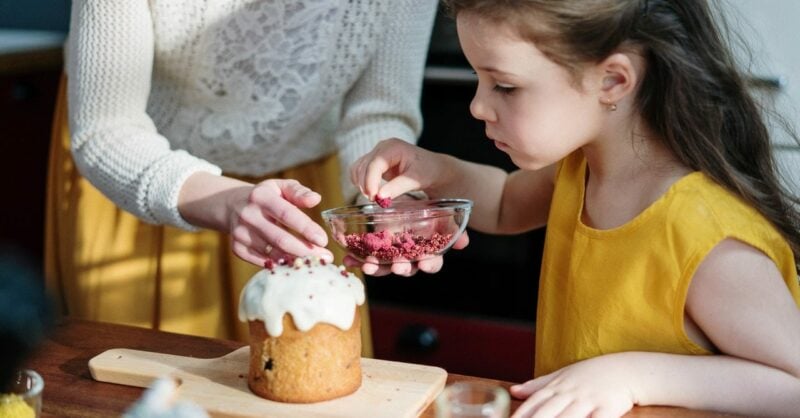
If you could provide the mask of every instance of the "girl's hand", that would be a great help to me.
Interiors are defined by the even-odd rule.
[[[328,237],[323,229],[303,212],[300,208],[310,208],[320,203],[321,196],[294,180],[284,180],[270,179],[250,187],[240,188],[228,198],[229,227],[233,252],[242,259],[257,265],[263,266],[268,258],[278,260],[287,256],[318,256],[330,262],[334,261],[332,253],[325,248],[328,242]]]
[[[517,398],[529,398],[513,413],[512,418],[533,417],[538,418],[565,417],[576,418],[615,418],[620,417],[630,410],[636,402],[634,391],[636,374],[630,368],[630,363],[626,363],[623,356],[607,355],[582,361],[566,367],[550,374],[511,387],[511,394]]]
[[[428,192],[434,180],[440,180],[438,173],[442,164],[441,157],[437,154],[413,145],[401,140],[392,138],[379,142],[372,151],[359,158],[350,168],[351,181],[360,189],[361,193],[373,201],[377,198],[395,198],[407,192],[419,190]],[[382,180],[387,180],[385,184],[381,185]]]
[[[399,262],[391,264],[379,264],[378,260],[373,257],[368,257],[366,263],[362,263],[350,255],[344,257],[344,264],[348,267],[356,267],[361,269],[363,273],[373,276],[384,276],[392,273],[401,276],[409,277],[415,275],[418,271],[422,271],[426,273],[435,273],[439,271],[443,265],[443,256],[438,256],[414,262]],[[453,245],[452,249],[462,249],[469,244],[469,238],[466,230]]]
[[[369,200],[390,198],[395,199],[411,191],[429,192],[434,182],[444,180],[440,174],[443,160],[440,155],[410,144],[401,140],[392,138],[380,142],[374,149],[357,160],[350,168],[351,180]],[[344,260],[346,266],[359,268],[366,274],[374,276],[383,276],[392,273],[402,276],[411,276],[420,271],[431,273],[439,272],[443,264],[443,258],[438,256],[415,262],[400,262],[389,265],[380,265],[377,259],[369,258],[363,264],[349,254]],[[468,245],[469,239],[465,231],[453,245],[453,249],[462,249]],[[383,180],[387,181],[382,185]]]

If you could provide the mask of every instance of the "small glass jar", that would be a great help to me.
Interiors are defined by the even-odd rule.
[[[41,416],[42,399],[42,394],[44,387],[44,382],[41,376],[35,371],[28,369],[22,369],[13,374],[12,379],[7,388],[8,392],[0,395],[0,416],[4,416],[24,418],[29,418],[33,417],[38,418]]]
[[[507,391],[500,386],[477,382],[458,382],[445,388],[435,401],[437,418],[505,418],[509,417],[510,397]]]

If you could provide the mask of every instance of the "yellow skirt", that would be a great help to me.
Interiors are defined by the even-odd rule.
[[[117,323],[193,335],[247,341],[248,326],[238,320],[238,299],[245,282],[261,268],[241,260],[232,253],[228,234],[212,231],[188,232],[172,227],[147,224],[117,207],[78,173],[70,154],[65,85],[62,81],[58,97],[51,145],[47,191],[45,246],[45,270],[47,285],[63,314],[97,321]],[[322,194],[322,203],[306,213],[321,224],[320,209],[340,206],[344,203],[339,182],[339,159],[334,155],[262,178],[244,179],[253,182],[271,178],[291,178]],[[362,352],[366,357],[372,354],[367,303],[362,306]],[[331,242],[330,248],[340,263],[344,253]]]

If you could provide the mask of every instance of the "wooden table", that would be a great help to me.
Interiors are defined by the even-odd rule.
[[[239,342],[190,336],[132,327],[66,318],[62,320],[36,354],[27,362],[27,366],[40,373],[45,381],[43,417],[79,417],[84,418],[117,416],[140,397],[144,389],[99,382],[92,379],[87,364],[91,358],[110,348],[126,348],[202,358],[210,358],[222,356],[244,345]],[[634,408],[626,417],[678,418],[721,417],[721,414],[662,407]],[[449,374],[447,384],[465,380],[493,382],[508,388],[511,383],[460,375]],[[427,418],[434,418],[434,407],[429,407],[421,416]],[[512,410],[520,406],[520,401],[513,401]]]

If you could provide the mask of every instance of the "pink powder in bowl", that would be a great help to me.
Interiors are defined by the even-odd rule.
[[[374,256],[380,261],[390,261],[399,259],[410,260],[417,260],[437,253],[446,247],[452,238],[452,234],[445,234],[435,233],[428,238],[413,234],[413,231],[408,231],[391,233],[385,230],[377,232],[355,233],[346,235],[345,240],[348,250],[358,257],[364,259],[369,256]]]

